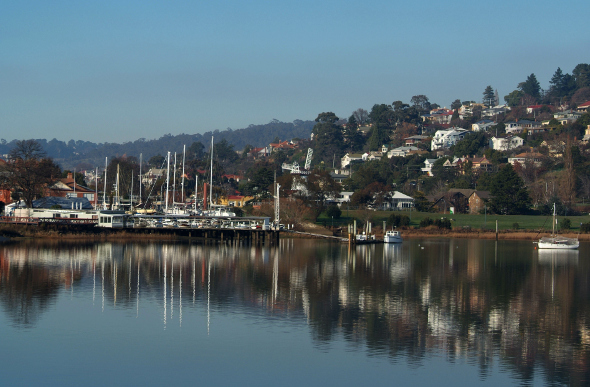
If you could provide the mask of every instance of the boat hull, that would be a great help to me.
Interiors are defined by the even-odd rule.
[[[578,249],[579,245],[578,241],[566,243],[562,242],[546,242],[539,241],[538,246],[539,249],[566,249],[570,250],[574,249]]]

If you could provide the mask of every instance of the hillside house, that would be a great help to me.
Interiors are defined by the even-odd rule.
[[[482,119],[473,124],[472,125],[471,130],[475,132],[483,131],[487,131],[490,127],[496,125],[496,122],[492,120],[486,119]]]
[[[463,139],[469,132],[468,130],[456,127],[444,130],[438,130],[432,139],[431,146],[431,150],[444,149],[449,148],[454,145],[459,141]]]
[[[341,168],[345,168],[349,166],[351,162],[356,161],[363,161],[363,154],[357,153],[346,153],[341,159]]]
[[[508,158],[508,162],[512,165],[514,165],[517,163],[524,167],[532,162],[537,167],[541,165],[543,160],[545,156],[539,153],[535,152],[525,152],[516,155],[512,157]]]
[[[579,105],[578,106],[576,109],[576,111],[583,114],[584,113],[588,112],[590,108],[590,101],[589,101]]]
[[[500,151],[506,151],[517,148],[523,145],[524,141],[521,137],[517,136],[509,136],[501,138],[493,137],[489,140],[489,145],[492,149]]]

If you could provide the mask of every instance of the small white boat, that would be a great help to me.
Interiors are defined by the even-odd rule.
[[[553,222],[552,229],[552,233],[551,237],[542,237],[538,242],[538,249],[578,249],[579,245],[579,240],[576,238],[571,238],[559,236],[555,233],[556,217],[556,209],[554,203]]]
[[[579,242],[577,238],[571,238],[556,236],[551,237],[544,237],[539,240],[538,245],[538,249],[578,249],[579,245]]]
[[[384,243],[399,243],[403,242],[403,240],[399,231],[386,231],[386,233],[384,237]]]

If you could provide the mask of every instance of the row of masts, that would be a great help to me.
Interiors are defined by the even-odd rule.
[[[183,152],[182,171],[181,196],[183,202],[179,203],[175,201],[176,191],[177,154],[174,152],[173,196],[171,205],[184,204],[184,186],[186,155],[186,145],[183,145]],[[166,194],[165,201],[165,213],[169,212],[168,204],[169,202],[170,180],[170,170],[171,152],[168,150],[167,155]],[[212,135],[211,142],[210,169],[209,200],[209,207],[213,208],[212,198],[213,176],[213,159],[214,139]],[[104,187],[103,192],[103,202],[102,207],[105,211],[109,208],[106,200],[107,184],[108,157],[105,157]],[[121,206],[119,189],[120,185],[119,177],[120,177],[119,165],[117,165],[117,173],[115,187],[115,195],[117,202],[112,204],[119,210]],[[195,172],[195,191],[194,210],[197,211],[198,176]],[[96,168],[95,180],[96,194],[98,194],[98,168]],[[139,168],[140,168],[139,176],[142,177],[142,154],[140,154]],[[142,185],[140,179],[139,190],[139,197],[142,201]],[[133,209],[133,193],[130,196],[130,205]],[[133,174],[132,172],[131,189],[131,194],[133,191]],[[75,191],[75,182],[74,189]]]

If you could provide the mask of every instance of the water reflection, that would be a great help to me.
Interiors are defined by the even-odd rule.
[[[367,245],[350,248],[345,245],[286,239],[276,248],[248,246],[143,243],[62,244],[58,243],[10,244],[0,246],[0,300],[2,310],[16,326],[32,330],[62,292],[85,297],[92,306],[99,292],[101,308],[122,308],[134,310],[136,318],[142,318],[143,305],[156,304],[161,312],[161,325],[164,330],[171,324],[183,326],[183,308],[199,308],[207,312],[206,326],[191,329],[215,330],[215,315],[241,313],[306,322],[317,348],[328,348],[334,340],[344,341],[353,350],[363,349],[371,355],[405,360],[418,367],[426,357],[441,353],[450,363],[461,359],[478,367],[481,378],[485,379],[496,362],[523,381],[533,381],[535,370],[541,368],[549,382],[585,384],[588,380],[590,334],[588,304],[588,263],[580,257],[588,256],[585,244],[579,251],[536,251],[531,243],[433,239],[407,241],[400,245]]]

